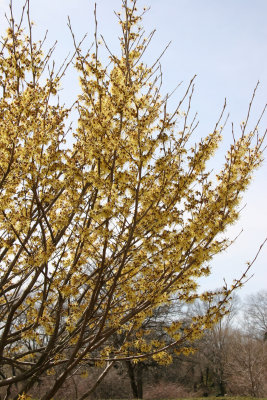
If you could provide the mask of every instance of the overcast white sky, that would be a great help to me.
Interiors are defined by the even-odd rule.
[[[195,97],[193,103],[193,109],[198,112],[200,121],[199,128],[195,136],[197,140],[212,130],[226,96],[230,115],[230,121],[234,122],[238,134],[239,123],[244,119],[252,92],[259,79],[260,85],[252,112],[252,126],[267,100],[267,0],[139,0],[139,7],[151,6],[151,10],[145,17],[143,23],[147,32],[157,29],[154,40],[147,55],[146,61],[154,61],[171,39],[172,43],[162,61],[164,77],[164,91],[170,91],[183,79],[184,85],[197,73]],[[239,277],[244,269],[246,261],[253,259],[260,245],[267,235],[267,161],[256,173],[253,181],[244,197],[243,204],[247,204],[238,222],[229,232],[233,236],[243,228],[244,231],[236,243],[224,254],[214,258],[212,275],[202,283],[203,288],[215,288],[222,285],[224,277],[230,284],[232,279]],[[55,55],[56,61],[61,62],[72,48],[71,38],[66,24],[68,14],[71,18],[73,27],[78,39],[85,33],[89,33],[88,46],[91,42],[94,30],[93,15],[94,0],[31,0],[31,15],[35,23],[36,41],[48,28],[49,32],[48,41],[51,45],[55,39],[59,41]],[[103,33],[112,50],[118,49],[118,28],[113,10],[120,10],[121,0],[97,0],[97,7],[99,33]],[[253,276],[239,294],[243,296],[267,288],[267,244],[252,269]],[[64,84],[63,96],[66,103],[77,89],[76,78],[70,73]],[[225,129],[223,146],[216,159],[216,166],[223,160],[221,156],[231,141],[230,122]],[[8,0],[0,0],[0,28],[3,33],[4,21],[4,12],[8,10]],[[25,0],[13,0],[17,11]],[[262,132],[267,126],[267,115],[262,123]],[[182,93],[182,89],[177,92],[177,101]]]

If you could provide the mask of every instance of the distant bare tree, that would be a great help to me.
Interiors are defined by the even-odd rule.
[[[197,361],[201,370],[201,381],[203,388],[209,391],[211,387],[219,392],[220,395],[224,396],[227,391],[228,374],[227,371],[228,358],[229,354],[231,338],[233,334],[233,322],[239,310],[240,306],[239,298],[235,295],[229,305],[228,312],[215,326],[208,330],[207,330],[203,338],[199,341],[198,348],[198,352],[196,355]],[[194,307],[201,309],[203,314],[204,314],[207,308],[213,305],[206,302],[197,303]]]
[[[227,367],[229,377],[228,382],[229,392],[234,395],[240,395],[258,397],[266,397],[267,393],[267,342],[260,340],[248,335],[243,334],[240,332],[235,332],[235,335],[232,335],[232,341],[230,345],[230,348]]]
[[[244,318],[246,326],[245,327],[247,332],[252,335],[256,338],[261,339],[267,339],[267,290],[264,290],[249,296],[246,302],[245,309],[245,318]]]

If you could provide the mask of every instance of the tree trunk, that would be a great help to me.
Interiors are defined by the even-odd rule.
[[[128,374],[130,381],[132,391],[133,395],[134,398],[138,398],[138,390],[137,385],[135,380],[134,367],[131,362],[132,361],[126,361],[127,368],[128,370]]]
[[[137,382],[137,386],[138,398],[141,399],[143,398],[143,365],[140,363],[138,363],[136,367],[137,369],[136,378]]]
[[[220,392],[220,394],[221,396],[225,396],[226,388],[225,389],[225,384],[223,380],[221,380],[219,384]]]
[[[128,374],[130,381],[133,397],[137,399],[142,399],[143,397],[143,367],[142,363],[138,363],[137,365],[133,365],[130,361],[126,361],[127,366]]]

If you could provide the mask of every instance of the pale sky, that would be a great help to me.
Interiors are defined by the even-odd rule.
[[[258,79],[260,84],[252,112],[252,127],[267,100],[267,0],[139,0],[139,7],[151,6],[151,10],[145,16],[143,24],[148,33],[156,27],[157,31],[146,57],[146,61],[152,63],[171,39],[172,43],[162,61],[164,80],[163,91],[170,91],[182,80],[184,84],[173,99],[173,103],[179,100],[183,90],[193,75],[197,74],[195,95],[192,108],[199,113],[200,124],[195,136],[196,141],[209,133],[213,128],[226,96],[230,115],[230,122],[234,122],[237,136],[239,132],[239,123],[245,118],[250,98]],[[233,279],[241,275],[246,262],[253,259],[260,245],[267,236],[267,161],[255,174],[254,180],[245,194],[243,204],[247,204],[238,222],[228,231],[233,238],[242,228],[244,231],[237,241],[225,254],[215,257],[212,263],[212,275],[202,283],[202,288],[215,288],[223,285],[223,277],[230,284]],[[94,0],[31,0],[31,15],[35,23],[36,41],[48,30],[48,43],[58,40],[55,59],[59,64],[73,48],[70,34],[67,27],[67,15],[71,17],[73,29],[78,39],[88,32],[87,46],[91,43],[94,31],[93,11]],[[97,0],[98,29],[105,37],[112,50],[118,50],[118,27],[113,10],[120,10],[120,0]],[[251,270],[254,275],[239,293],[242,297],[262,289],[267,289],[267,243]],[[62,94],[64,101],[72,103],[73,94],[77,89],[76,76],[70,73],[65,80]],[[224,132],[224,141],[221,149],[215,158],[214,166],[219,168],[224,152],[231,141],[231,127],[229,122]],[[0,28],[3,33],[4,21],[4,12],[8,10],[8,0],[0,0]],[[25,0],[13,0],[17,11]],[[267,114],[261,124],[262,133],[267,126]]]

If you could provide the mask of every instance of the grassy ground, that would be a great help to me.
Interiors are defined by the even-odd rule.
[[[228,396],[223,397],[207,396],[209,397],[205,397],[191,398],[191,400],[223,400],[221,399],[228,400],[267,400],[266,398],[258,398],[247,396],[249,397],[244,397],[232,396],[234,397]],[[178,399],[172,399],[175,400],[190,400],[188,399],[176,398]],[[170,399],[160,399],[163,400],[172,400]]]
[[[241,397],[235,396],[233,397],[229,396],[221,397],[209,396],[207,397],[191,398],[191,400],[227,400],[267,400],[266,398],[257,398],[257,399],[254,397]],[[188,399],[176,398],[178,399],[172,399],[175,400],[190,400]],[[160,399],[163,400],[172,400],[170,399]]]
[[[208,397],[189,398],[181,398],[169,399],[171,398],[165,399],[159,399],[162,400],[223,400],[244,400],[267,400],[267,398],[263,398],[247,397],[239,397],[237,396],[233,397],[229,396],[221,397],[210,396]],[[117,399],[120,400],[124,400],[122,399]],[[105,400],[109,400],[111,399],[107,399]]]

